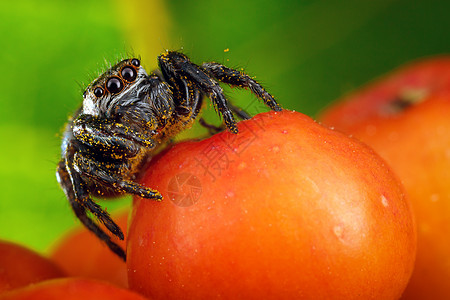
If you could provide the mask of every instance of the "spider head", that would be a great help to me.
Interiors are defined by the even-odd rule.
[[[112,111],[113,106],[120,105],[125,99],[136,99],[138,96],[139,88],[146,79],[147,78],[147,74],[144,68],[140,65],[140,61],[136,58],[129,58],[121,61],[102,74],[87,87],[83,95],[83,114],[88,114],[97,116],[107,114]]]

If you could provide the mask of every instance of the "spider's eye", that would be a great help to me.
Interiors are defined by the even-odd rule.
[[[135,58],[131,60],[131,64],[136,67],[139,67],[140,65],[140,61],[137,59]]]
[[[134,68],[130,67],[124,67],[121,72],[122,77],[125,81],[130,82],[134,81],[136,79],[137,75],[137,74]]]
[[[107,90],[112,94],[114,94],[118,93],[122,90],[123,86],[123,85],[122,81],[118,78],[116,77],[112,77],[107,81],[106,86]]]
[[[102,87],[96,87],[93,92],[96,97],[98,98],[103,96],[104,95],[104,91]]]

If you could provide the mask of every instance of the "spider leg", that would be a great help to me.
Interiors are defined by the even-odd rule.
[[[174,85],[173,82],[185,80],[188,84],[194,85],[210,98],[218,112],[223,116],[225,124],[230,131],[234,133],[238,132],[235,119],[234,120],[233,112],[230,110],[228,102],[225,97],[223,91],[218,82],[213,79],[201,68],[193,63],[183,54],[173,51],[169,51],[159,56],[159,64],[164,77],[170,84]]]
[[[229,103],[229,107],[236,115],[239,119],[243,120],[247,120],[251,118],[251,116],[244,110],[239,107],[234,105],[231,103]]]
[[[106,226],[108,230],[122,240],[124,237],[123,233],[120,228],[111,218],[109,214],[105,211],[97,204],[93,202],[89,195],[90,193],[89,189],[85,182],[82,178],[79,166],[75,160],[78,155],[72,151],[74,150],[70,148],[68,152],[67,150],[65,161],[66,161],[65,168],[66,169],[72,184],[72,190],[74,194],[74,197],[79,204],[91,211],[98,220]]]
[[[199,124],[203,127],[207,129],[210,135],[213,135],[224,130],[224,127],[222,126],[216,126],[207,122],[203,117],[199,119]]]
[[[123,158],[137,155],[142,145],[153,148],[155,144],[153,140],[141,136],[125,125],[114,123],[89,115],[81,115],[75,121],[73,127],[74,136],[77,140],[95,149],[85,152],[90,153],[100,150],[105,153],[109,154],[110,158],[99,162],[94,159],[90,158],[92,154],[84,155],[77,152],[67,156],[67,161],[72,160],[71,166],[75,166],[77,171],[72,178],[83,176],[91,177],[99,183],[114,190],[139,195],[146,198],[161,199],[162,197],[159,192],[150,189],[142,186],[134,182],[120,178],[120,174],[127,173]],[[79,184],[74,184],[75,188],[75,193],[78,199],[83,199],[83,205],[91,211],[112,233],[116,234],[115,224],[99,205],[98,205],[89,198],[89,191],[82,188]],[[142,142],[141,146],[138,145],[134,142]]]
[[[223,125],[221,126],[216,126],[208,122],[202,117],[199,120],[199,124],[203,127],[207,129],[210,135],[213,135],[224,130],[225,129]],[[228,106],[231,111],[241,120],[247,120],[251,118],[251,116],[244,110],[239,107],[234,105],[230,102],[228,102]]]
[[[72,180],[80,180],[80,178],[72,178],[71,174],[67,171],[67,163],[65,159],[62,159],[58,165],[57,172],[57,177],[70,203],[75,214],[82,224],[92,232],[98,237],[105,242],[110,249],[125,261],[126,259],[126,255],[123,249],[117,244],[111,240],[110,236],[105,233],[87,214],[86,209],[80,200],[75,196],[74,187]],[[111,223],[115,225],[116,235],[123,240],[123,234],[119,227],[110,219],[109,219]],[[111,225],[106,227],[110,229]]]
[[[132,157],[139,151],[138,147],[135,143],[148,148],[152,148],[156,145],[152,140],[134,131],[130,128],[120,123],[107,122],[98,117],[95,117],[91,115],[81,115],[73,122],[73,133],[75,138],[84,143],[92,147],[94,147],[102,151],[112,153],[124,152]]]
[[[233,69],[227,67],[221,64],[213,62],[202,64],[202,68],[211,75],[215,78],[221,82],[228,84],[232,86],[236,86],[250,89],[258,98],[262,99],[265,104],[275,111],[280,111],[282,109],[272,95],[271,95],[256,81],[246,74],[240,71]]]
[[[80,174],[84,176],[90,177],[101,184],[116,190],[140,196],[144,198],[158,200],[162,200],[162,195],[157,191],[143,186],[130,180],[126,180],[115,174],[120,174],[121,168],[123,168],[122,163],[115,164],[113,163],[98,163],[97,161],[81,155],[76,155],[74,161],[75,164],[79,170]],[[91,207],[94,209],[90,211],[94,213],[100,208]]]
[[[199,120],[199,124],[203,127],[207,129],[210,135],[213,135],[224,130],[226,128],[222,125],[223,126],[216,126],[207,122],[202,116]],[[242,120],[247,120],[251,118],[251,116],[244,110],[236,106],[229,102],[228,105],[231,111],[236,114],[237,117]]]

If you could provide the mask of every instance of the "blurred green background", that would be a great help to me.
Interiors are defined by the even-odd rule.
[[[0,238],[16,241],[45,252],[59,236],[78,223],[55,179],[55,167],[58,161],[61,129],[67,118],[80,104],[82,87],[96,76],[106,61],[112,62],[125,55],[139,55],[148,71],[155,68],[157,55],[167,49],[182,50],[196,63],[213,60],[234,67],[241,67],[261,81],[285,108],[297,110],[312,116],[329,103],[342,95],[408,61],[428,56],[450,52],[450,1],[429,1],[389,0],[365,1],[352,0],[338,1],[244,1],[240,0],[216,1],[207,0],[197,1],[54,1],[41,1],[2,1],[0,8],[1,63],[0,134]],[[227,93],[234,102],[253,113],[261,112],[264,108],[248,92],[227,89]],[[117,201],[101,202],[110,210],[129,204],[130,198]],[[192,131],[185,136],[196,134]]]

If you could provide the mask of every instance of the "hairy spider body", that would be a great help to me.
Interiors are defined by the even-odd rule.
[[[156,148],[181,131],[190,127],[199,114],[204,96],[209,97],[219,114],[223,117],[225,125],[232,133],[238,133],[233,113],[242,119],[248,118],[247,114],[227,101],[218,82],[249,89],[274,111],[282,110],[275,99],[260,85],[246,74],[217,63],[205,63],[199,66],[191,62],[183,53],[168,51],[158,57],[160,71],[147,74],[137,58],[123,60],[102,74],[87,87],[83,95],[83,104],[68,121],[62,141],[62,157],[57,168],[57,178],[76,215],[84,225],[106,243],[111,250],[125,260],[126,254],[94,220],[101,222],[108,231],[120,239],[124,238],[122,231],[110,217],[108,213],[92,200],[90,196],[99,197],[111,197],[126,193],[160,201],[162,197],[158,191],[143,186],[135,182],[142,166],[155,152]]]

